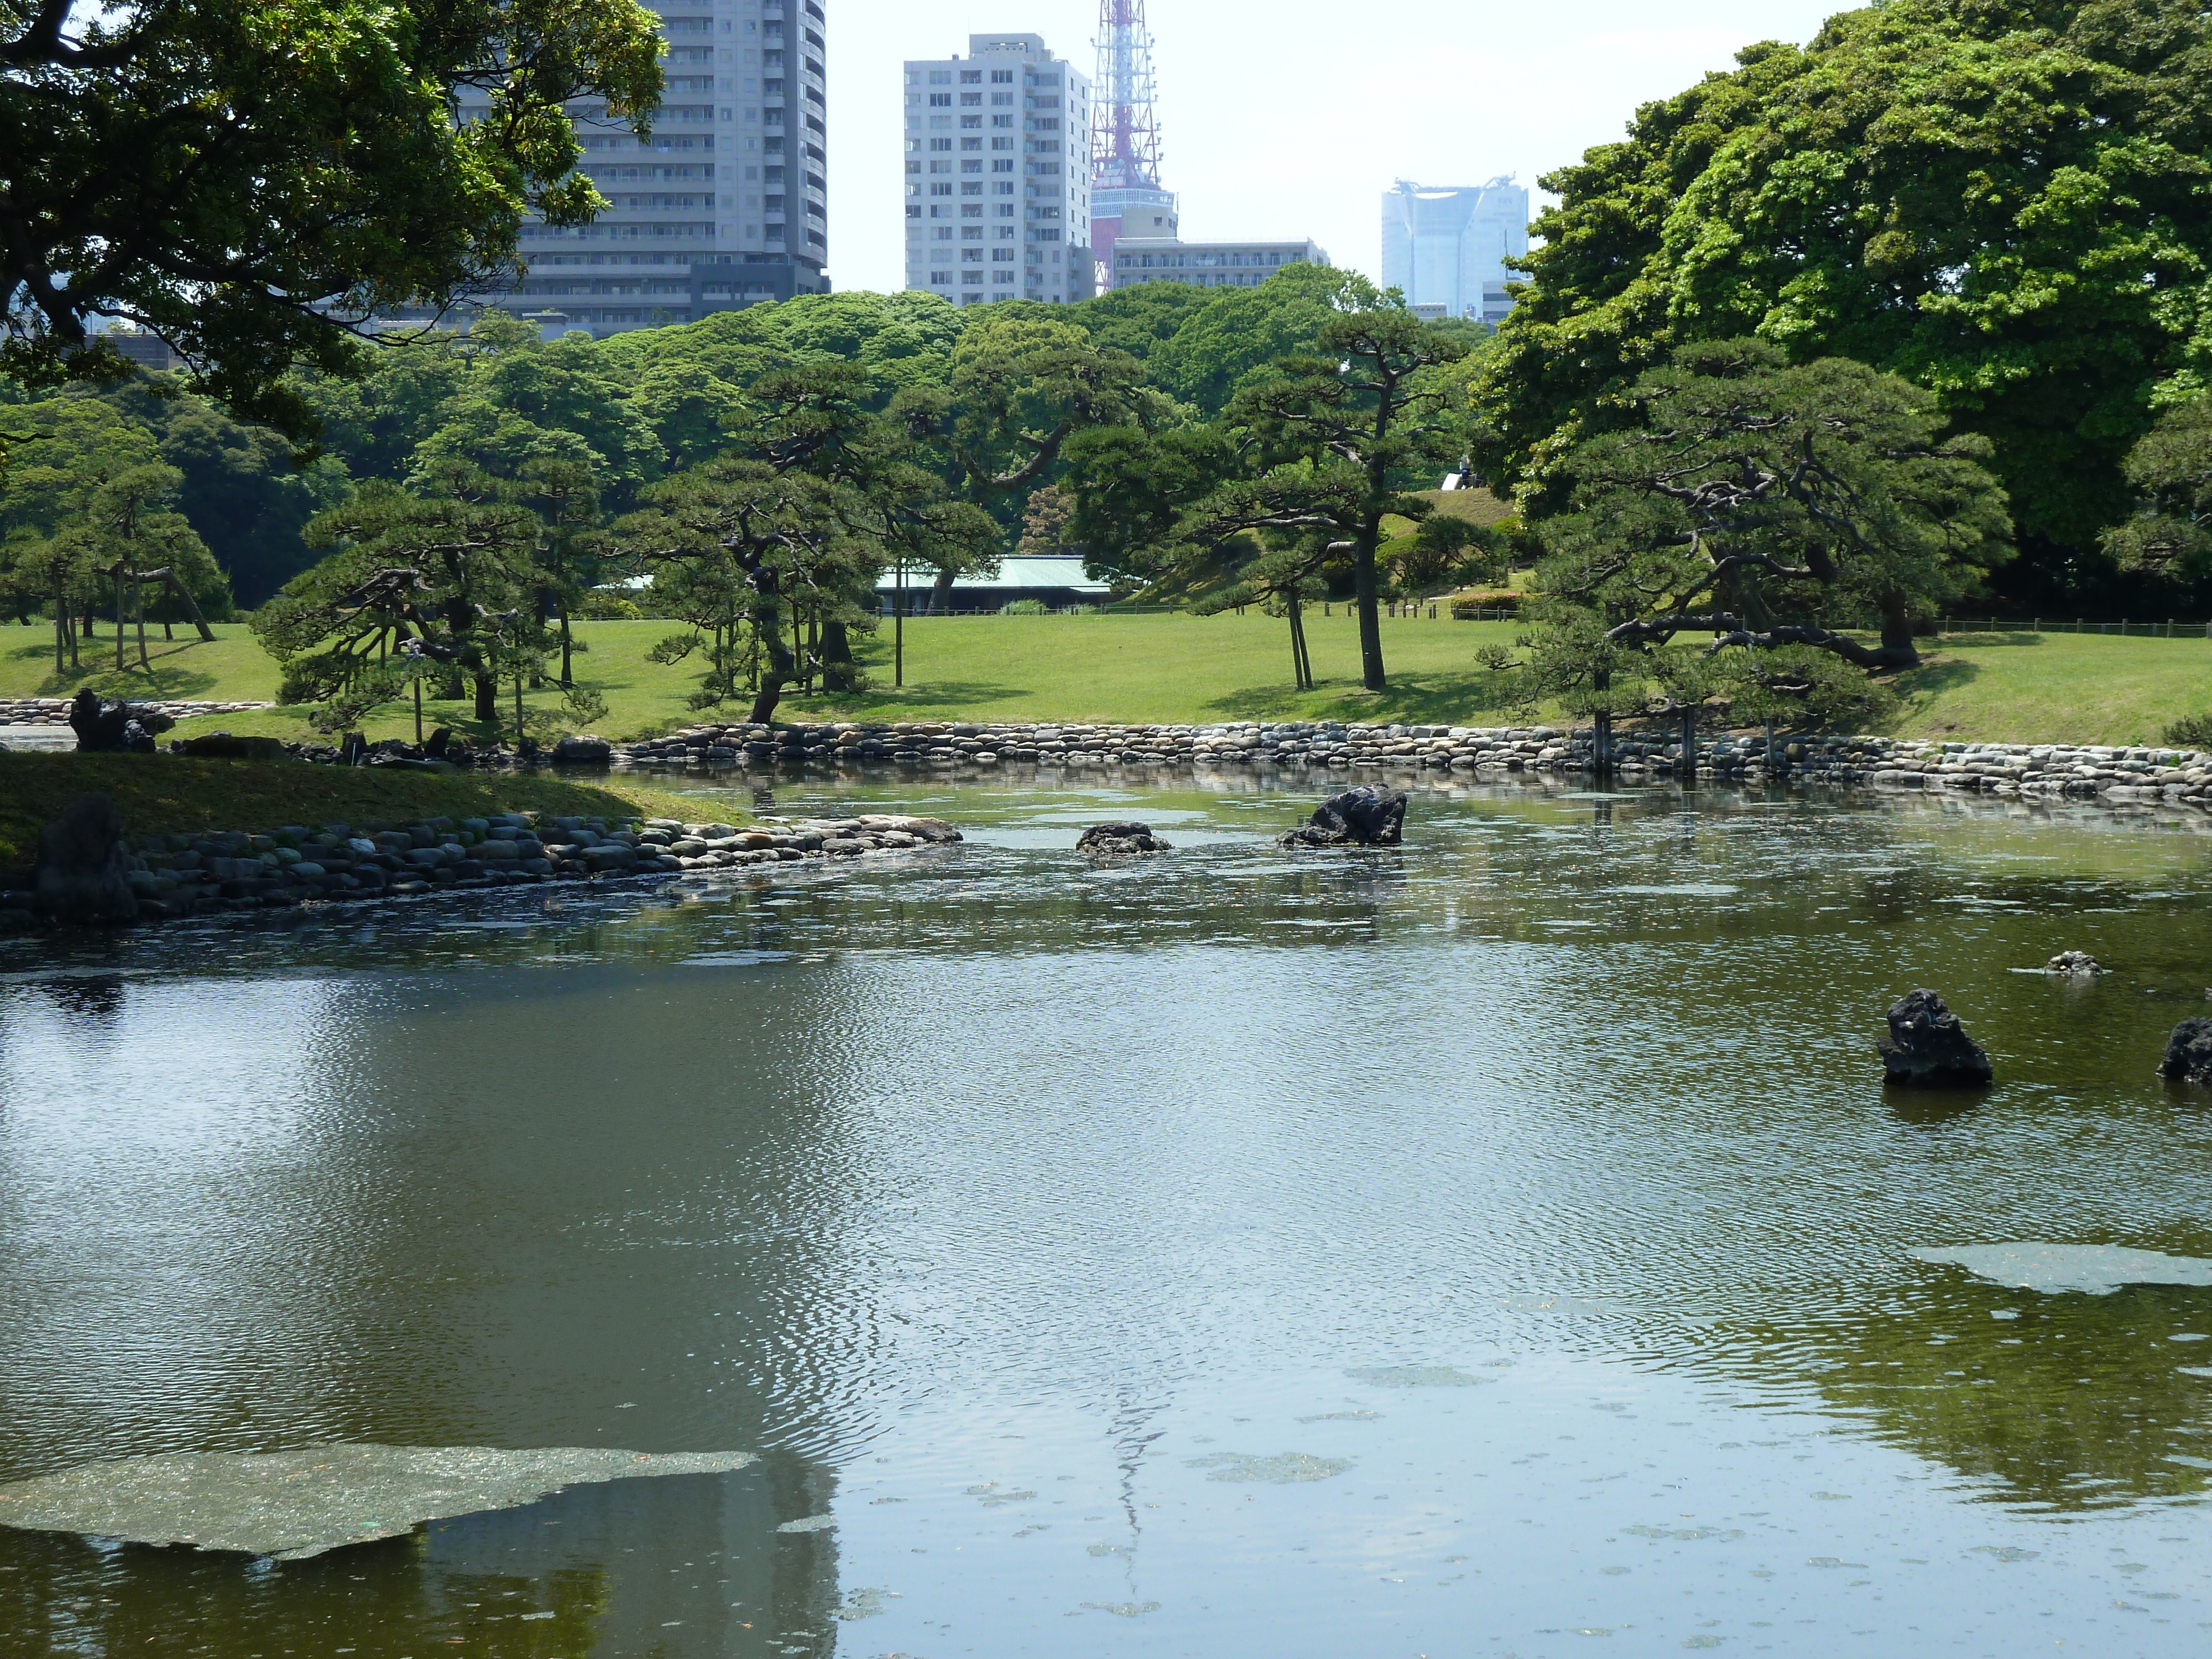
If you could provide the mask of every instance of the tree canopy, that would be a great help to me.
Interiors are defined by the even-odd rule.
[[[586,221],[605,202],[580,172],[570,100],[643,125],[659,105],[660,39],[655,16],[633,0],[133,0],[91,8],[66,0],[0,0],[0,369],[35,387],[120,376],[123,362],[95,340],[98,319],[129,319],[162,336],[184,356],[194,383],[240,414],[304,438],[313,422],[283,376],[298,361],[342,370],[358,356],[347,321],[489,286],[512,274],[526,214],[560,226]],[[464,90],[488,98],[489,117],[463,125],[453,118]]]
[[[2038,547],[2044,581],[2097,580],[2097,532],[2126,510],[2122,460],[2154,418],[2154,401],[2212,380],[2212,22],[2197,0],[1890,0],[1832,17],[1808,47],[1769,42],[1745,49],[1735,69],[1639,110],[1626,136],[1542,180],[1560,199],[1540,216],[1523,300],[1504,326],[1486,388],[1482,465],[1504,482],[1563,491],[1562,459],[1611,419],[1609,400],[1682,341],[1757,335],[1802,362],[1849,356],[1925,387],[1959,427],[1984,435],[2023,532]]]

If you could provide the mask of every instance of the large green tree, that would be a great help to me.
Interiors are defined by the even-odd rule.
[[[1832,17],[1808,47],[1766,42],[1740,52],[1737,68],[1639,110],[1626,136],[1542,180],[1560,199],[1540,217],[1526,294],[1503,330],[1486,389],[1484,468],[1507,483],[1563,490],[1560,459],[1613,417],[1610,399],[1681,341],[1759,335],[1801,361],[1843,355],[1930,390],[1959,427],[1984,434],[2040,568],[2019,580],[2095,580],[2097,536],[2128,504],[2120,463],[2154,417],[2154,394],[2212,379],[2212,23],[2199,0],[1890,0]]]
[[[343,370],[359,352],[345,319],[409,303],[435,303],[512,274],[525,216],[573,225],[605,204],[577,161],[571,100],[642,125],[658,106],[661,85],[657,20],[634,0],[135,0],[95,7],[65,0],[0,0],[0,368],[34,386],[118,374],[122,361],[96,346],[94,325],[103,318],[131,319],[161,335],[185,356],[192,380],[239,412],[301,434],[312,422],[283,375],[295,361]],[[487,96],[489,117],[463,125],[454,118],[464,91]]]

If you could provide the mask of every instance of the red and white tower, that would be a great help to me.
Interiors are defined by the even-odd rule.
[[[1112,249],[1121,236],[1174,239],[1177,233],[1176,197],[1161,185],[1161,139],[1157,112],[1152,37],[1146,21],[1145,0],[1101,0],[1092,125],[1091,247],[1101,292],[1112,287]]]

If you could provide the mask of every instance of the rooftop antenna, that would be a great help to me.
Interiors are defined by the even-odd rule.
[[[1094,189],[1159,188],[1161,159],[1152,52],[1154,42],[1146,21],[1145,0],[1101,0],[1097,53],[1092,154]]]

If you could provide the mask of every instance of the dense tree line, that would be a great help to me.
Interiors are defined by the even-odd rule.
[[[569,223],[595,210],[563,100],[589,93],[615,117],[648,125],[659,90],[647,15],[622,0],[362,12],[350,0],[282,7],[329,106],[246,89],[267,68],[262,13],[125,4],[82,17],[46,0],[0,1],[0,136],[49,119],[66,141],[0,198],[10,245],[0,411],[0,592],[20,616],[52,618],[59,661],[93,619],[250,606],[297,696],[341,718],[435,678],[491,718],[504,683],[575,682],[574,616],[636,604],[680,624],[660,653],[697,672],[702,706],[747,694],[760,718],[790,686],[850,689],[882,573],[901,564],[934,603],[1014,547],[1081,551],[1092,573],[1212,609],[1259,605],[1285,620],[1294,678],[1310,683],[1303,608],[1339,596],[1359,613],[1364,684],[1386,684],[1377,605],[1538,561],[1536,615],[1518,655],[1492,647],[1485,665],[1593,716],[1729,706],[1811,720],[1872,707],[1934,616],[1971,596],[2090,610],[2212,600],[2212,24],[2193,0],[1898,0],[1835,16],[1808,46],[1761,43],[1555,175],[1517,309],[1501,331],[1425,320],[1353,273],[1297,265],[1248,290],[1152,284],[1067,307],[955,307],[927,294],[813,295],[609,339],[553,338],[505,315],[362,343],[348,307],[442,299],[509,263],[525,211]],[[236,146],[237,169],[191,175],[165,216],[111,200],[209,132]],[[185,354],[179,375],[127,378],[87,328],[103,314],[155,326]],[[1431,485],[1469,461],[1515,508],[1503,528],[1439,512]],[[489,94],[495,118],[464,130],[423,125],[422,100]],[[174,137],[149,112],[191,92],[206,132]],[[249,210],[259,228],[214,264],[207,239]],[[405,187],[359,193],[404,161]],[[145,158],[104,148],[144,131]]]

